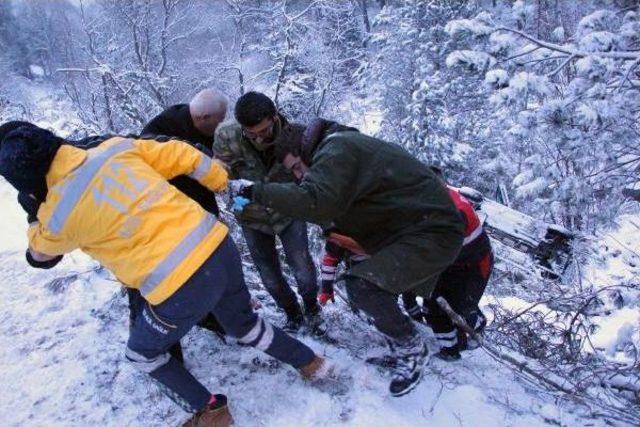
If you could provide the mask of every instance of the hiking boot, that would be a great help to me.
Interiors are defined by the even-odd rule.
[[[392,354],[395,358],[395,365],[391,367],[392,371],[392,380],[389,387],[391,395],[397,397],[408,393],[416,387],[422,378],[424,366],[428,363],[429,357],[429,352],[425,342],[418,334],[402,342],[396,341],[390,344]]]
[[[234,421],[228,409],[226,396],[220,394],[216,394],[214,403],[210,403],[202,410],[193,415],[194,416],[181,426],[184,427],[228,427],[234,424]]]
[[[319,390],[334,396],[344,396],[350,392],[353,388],[353,378],[349,375],[339,369],[330,359],[326,359],[316,355],[312,361],[308,364],[299,369],[300,374],[310,385]]]
[[[330,375],[332,368],[331,364],[327,362],[327,360],[321,357],[316,355],[312,361],[299,369],[300,374],[305,380],[310,381],[314,381],[323,379]]]

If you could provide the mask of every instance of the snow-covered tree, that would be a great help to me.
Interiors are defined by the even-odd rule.
[[[485,106],[475,92],[480,80],[459,70],[448,68],[445,63],[448,54],[456,49],[457,42],[449,38],[444,29],[449,20],[466,16],[475,8],[474,4],[466,2],[436,2],[417,0],[409,2],[388,3],[374,21],[372,46],[375,56],[368,70],[367,77],[378,96],[378,102],[384,113],[382,136],[390,140],[399,142],[423,161],[444,167],[449,179],[486,189],[493,188],[493,182],[480,174],[475,161],[476,150],[485,150],[485,138],[480,130],[484,127],[483,113]]]
[[[80,17],[82,37],[78,43],[82,50],[82,55],[75,64],[57,70],[68,75],[65,86],[67,92],[85,119],[95,131],[122,132],[137,132],[150,117],[169,105],[179,74],[179,62],[173,52],[182,41],[192,32],[196,25],[185,23],[191,5],[188,0],[164,0],[159,2],[151,1],[138,2],[114,1],[92,4],[80,4]]]
[[[451,53],[446,60],[448,65],[483,74],[493,112],[490,120],[492,139],[501,152],[497,161],[509,176],[519,204],[574,229],[590,230],[613,219],[621,200],[620,191],[622,186],[636,181],[640,162],[640,21],[637,7],[618,14],[606,9],[598,10],[580,19],[575,29],[561,26],[539,37],[535,33],[537,6],[517,0],[507,16],[495,17],[484,11],[472,19],[452,20],[446,29],[453,39],[468,46]]]

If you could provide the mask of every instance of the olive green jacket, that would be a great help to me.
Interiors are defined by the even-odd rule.
[[[370,281],[387,290],[396,293],[412,290],[423,297],[430,294],[440,273],[454,261],[461,247],[464,226],[443,182],[439,180],[431,170],[400,147],[356,132],[349,131],[332,134],[322,140],[315,149],[310,167],[300,185],[293,183],[267,183],[254,185],[253,200],[293,218],[321,224],[331,222],[342,232],[359,242],[371,258],[352,267],[348,273]]]

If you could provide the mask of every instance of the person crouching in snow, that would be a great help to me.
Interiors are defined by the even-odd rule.
[[[493,254],[489,238],[471,202],[462,195],[455,187],[447,186],[449,194],[465,223],[463,246],[454,263],[442,273],[431,296],[424,300],[424,306],[420,307],[416,300],[416,295],[409,292],[402,295],[405,310],[414,320],[423,321],[431,327],[440,345],[439,358],[449,361],[461,359],[460,351],[473,348],[476,344],[468,337],[466,333],[452,323],[451,319],[436,301],[438,297],[443,297],[449,304],[468,324],[477,333],[482,333],[486,325],[486,318],[478,306],[493,269]],[[442,171],[438,168],[431,168],[444,181]]]
[[[166,351],[207,313],[212,312],[229,334],[298,369],[305,378],[313,378],[326,371],[326,362],[306,346],[258,317],[250,307],[250,297],[243,276],[240,257],[226,226],[166,181],[178,175],[189,175],[213,191],[219,192],[227,188],[227,172],[219,163],[187,144],[178,140],[162,143],[151,140],[113,137],[94,149],[80,150],[48,131],[36,128],[20,127],[6,134],[0,145],[0,174],[21,193],[43,197],[36,219],[28,228],[29,248],[26,255],[31,266],[50,268],[65,254],[79,248],[111,270],[121,282],[140,291],[145,300],[131,329],[126,349],[126,358],[138,369],[149,374],[173,400],[194,416],[185,425],[204,426],[225,426],[233,423],[225,395],[211,393]]]
[[[430,295],[440,274],[454,261],[462,245],[464,225],[444,185],[429,168],[400,147],[362,134],[325,120],[317,119],[308,126],[301,138],[288,138],[276,147],[278,159],[299,179],[300,183],[257,183],[239,188],[236,200],[237,209],[248,203],[256,202],[294,218],[322,225],[332,223],[339,230],[359,243],[370,257],[350,267],[345,276],[345,285],[351,302],[373,320],[374,326],[385,335],[392,354],[396,361],[389,389],[392,395],[401,396],[416,387],[423,375],[423,368],[428,360],[428,348],[409,317],[403,313],[397,301],[401,293],[411,291],[423,297]]]
[[[464,220],[465,226],[463,246],[455,261],[441,274],[430,297],[424,299],[424,306],[419,306],[415,293],[409,292],[401,294],[405,310],[415,321],[426,323],[431,327],[440,346],[440,352],[435,356],[448,361],[461,359],[460,351],[470,348],[474,345],[463,331],[456,327],[448,316],[438,304],[436,300],[441,295],[456,312],[462,316],[477,333],[482,333],[486,324],[486,318],[479,308],[478,304],[488,282],[493,266],[493,256],[489,238],[485,231],[472,203],[459,193],[456,188],[448,186],[449,195]],[[325,232],[326,239],[325,250],[321,264],[321,291],[318,298],[321,305],[334,300],[334,286],[338,266],[343,260],[348,268],[369,257],[357,242],[334,229]],[[381,364],[394,363],[391,359],[385,357]],[[442,172],[438,169],[432,168],[436,174],[442,178]]]

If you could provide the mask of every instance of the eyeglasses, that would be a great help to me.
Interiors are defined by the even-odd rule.
[[[249,130],[243,127],[243,134],[247,137],[253,140],[260,138],[265,138],[271,136],[273,131],[274,125],[275,123],[273,119],[269,119],[269,125],[262,129],[256,130],[254,126],[254,130]]]

